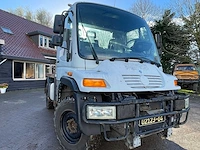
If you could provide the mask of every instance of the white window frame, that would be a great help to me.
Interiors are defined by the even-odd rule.
[[[39,45],[38,43],[39,47],[44,48],[55,50],[56,50],[56,45],[55,48],[52,48],[48,45],[50,44],[49,41],[53,39],[43,35],[39,35],[39,42],[38,40]],[[41,43],[40,44],[40,39],[42,36],[42,46],[40,45]],[[45,44],[45,39],[47,40],[46,43],[46,47]]]
[[[54,64],[45,64],[45,69],[46,69],[47,65],[48,66],[50,70],[48,71],[50,72],[48,72],[45,70],[46,74],[55,74],[55,70],[56,71],[55,69],[53,73],[53,68],[57,69],[55,67],[57,66]]]
[[[12,75],[13,81],[25,81],[40,80],[46,80],[46,75],[45,68],[46,64],[42,63],[32,62],[27,61],[23,61],[13,60],[12,65]],[[25,77],[26,73],[26,63],[33,63],[35,67],[35,69],[34,73],[35,73],[35,78],[33,79],[26,79],[26,75]],[[21,78],[14,78],[14,72],[15,74],[14,69],[15,71],[14,66],[15,62],[23,63],[23,68],[24,66],[23,71],[23,77]],[[43,69],[44,77],[42,78],[38,78],[37,79],[38,75],[36,75],[36,71],[38,73],[36,70],[36,64],[42,64],[44,66]]]
[[[44,47],[44,36],[43,35],[39,35],[39,47],[40,47]],[[42,46],[41,45],[40,37],[41,39],[42,37]]]

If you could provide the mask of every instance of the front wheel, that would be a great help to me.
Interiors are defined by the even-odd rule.
[[[84,135],[81,131],[79,127],[77,115],[75,109],[75,103],[67,99],[64,99],[58,106],[54,114],[55,115],[54,122],[55,130],[57,135],[57,139],[58,139],[61,145],[64,149],[71,150],[85,150],[86,148],[87,142],[89,138],[88,136]]]

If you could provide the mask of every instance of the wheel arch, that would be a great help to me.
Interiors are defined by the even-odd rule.
[[[77,92],[79,92],[80,91],[76,82],[74,79],[64,76],[65,77],[61,77],[60,82],[62,84],[69,87],[72,91]]]
[[[58,102],[60,102],[68,96],[71,96],[69,97],[73,96],[74,91],[75,92],[79,92],[79,89],[77,84],[75,80],[71,78],[64,76],[65,77],[61,77],[60,82],[58,86]]]

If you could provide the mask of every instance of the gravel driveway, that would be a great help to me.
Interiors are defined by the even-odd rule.
[[[33,89],[31,90],[12,91],[0,95],[0,150],[62,150],[58,142],[54,131],[53,120],[53,110],[47,110],[45,107],[45,97],[43,89]],[[142,139],[142,146],[134,150],[138,150],[196,150],[200,150],[200,97],[196,96],[191,96],[190,100],[190,104],[191,108],[189,115],[189,119],[187,123],[181,126],[181,128],[173,129],[173,135],[168,139],[162,140],[156,135],[148,137]],[[127,149],[123,142],[103,142],[99,150],[127,150]]]

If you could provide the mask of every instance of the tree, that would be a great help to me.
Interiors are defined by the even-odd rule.
[[[172,72],[173,64],[186,62],[190,62],[190,58],[189,57],[188,52],[190,45],[188,38],[188,32],[184,30],[181,26],[177,25],[176,24],[172,22],[173,18],[175,15],[175,13],[171,13],[171,11],[167,9],[162,17],[162,19],[158,20],[155,21],[155,26],[152,27],[152,32],[157,32],[161,33],[162,37],[162,45],[163,43],[162,49],[162,53],[161,60],[163,67],[164,72],[169,73],[171,73]]]
[[[200,13],[199,15],[200,9],[200,3],[196,3],[195,6],[195,11],[188,17],[184,17],[184,16],[182,17],[184,22],[185,22],[184,27],[190,34],[190,43],[192,43],[193,47],[192,56],[193,56],[195,61],[197,62],[199,61],[200,45]]]
[[[34,21],[34,15],[32,11],[27,8],[26,8],[24,16],[25,19],[29,20]]]
[[[178,17],[185,16],[189,16],[194,13],[195,9],[195,4],[200,2],[200,0],[171,0],[172,2],[171,7],[174,12],[176,12],[176,14]]]
[[[184,29],[188,31],[190,37],[189,39],[191,46],[190,51],[191,59],[192,57],[194,61],[200,63],[199,61],[200,51],[200,12],[200,0],[173,0],[173,4],[174,4],[173,10],[176,11],[179,16],[177,17],[181,17],[183,19],[184,25]]]
[[[18,8],[14,11],[16,15],[21,16],[25,15],[24,14],[24,9],[21,7]]]
[[[46,26],[51,27],[52,27],[52,15],[44,9],[39,9],[35,12],[37,13],[32,12],[30,9],[26,8],[26,9],[19,7],[20,8],[16,8],[15,10],[10,9],[9,12],[24,18],[28,20],[30,20]]]
[[[44,25],[51,26],[52,24],[52,15],[49,13],[44,9],[39,9],[38,11],[37,9],[36,16],[36,21],[41,24]]]
[[[156,19],[154,18],[158,19],[155,17],[159,17],[158,13],[159,14],[161,14],[162,10],[157,6],[153,4],[150,0],[136,0],[135,3],[133,3],[131,8],[130,11],[135,14],[141,17],[147,21],[150,21]]]

